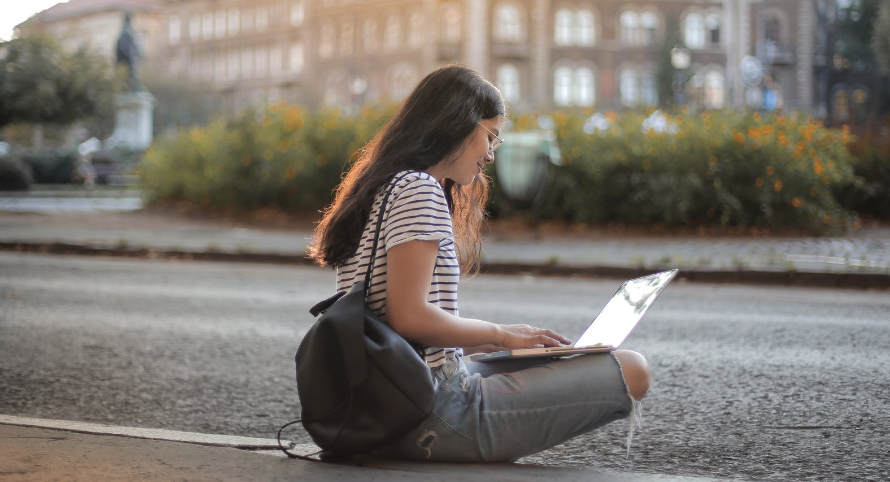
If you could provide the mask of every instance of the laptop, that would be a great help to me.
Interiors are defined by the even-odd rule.
[[[567,346],[508,350],[490,353],[473,354],[469,357],[472,362],[484,362],[518,358],[563,357],[591,353],[604,353],[617,349],[641,319],[667,285],[677,275],[677,268],[625,281],[614,295],[573,345]]]

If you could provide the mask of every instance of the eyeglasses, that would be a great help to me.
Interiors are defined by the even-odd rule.
[[[501,146],[504,141],[481,123],[482,122],[478,122],[479,125],[494,137],[494,140],[490,144],[490,152],[494,152]]]

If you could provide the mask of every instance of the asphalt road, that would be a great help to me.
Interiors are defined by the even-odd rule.
[[[270,266],[0,254],[0,413],[5,414],[268,438],[299,412],[293,374],[293,352],[312,319],[305,310],[333,290],[333,274],[321,269]],[[625,471],[791,481],[890,480],[890,462],[886,456],[890,433],[887,368],[890,364],[890,294],[881,292],[694,284],[678,281],[670,285],[624,346],[645,353],[652,366],[654,383],[644,405],[643,431],[636,434],[630,458],[625,458],[626,423],[620,422],[523,461],[545,465],[595,467]],[[461,314],[502,322],[527,322],[549,326],[575,337],[617,288],[615,281],[518,277],[480,276],[461,285]]]

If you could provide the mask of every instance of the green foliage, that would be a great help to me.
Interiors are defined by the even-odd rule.
[[[582,223],[624,223],[637,225],[759,227],[780,230],[791,228],[817,232],[826,232],[855,222],[855,218],[836,201],[835,190],[855,183],[851,156],[844,146],[850,137],[842,131],[828,129],[801,116],[780,116],[762,117],[758,114],[726,111],[689,116],[668,116],[658,112],[649,117],[648,123],[661,116],[654,129],[643,129],[646,115],[638,113],[605,113],[611,124],[606,130],[584,129],[587,113],[552,113],[565,166],[558,170],[540,217]],[[517,119],[516,127],[533,126],[533,116]]]
[[[28,190],[32,182],[32,178],[30,170],[18,157],[12,156],[0,156],[0,190],[5,191],[19,191]]]
[[[151,93],[155,100],[153,115],[153,132],[157,135],[173,132],[179,129],[208,124],[221,113],[224,102],[222,96],[209,86],[198,83],[191,83],[182,79],[163,76],[156,73],[147,72],[139,78],[146,91]]]
[[[94,128],[101,131],[96,135],[106,134],[113,116],[113,97],[116,85],[112,69],[104,59],[82,48],[73,54],[66,53],[52,38],[36,35],[30,35],[0,44],[0,127],[16,122],[65,124],[84,119],[102,119],[93,123]]]
[[[890,52],[890,0],[883,0],[878,8],[877,15],[873,25],[873,33],[870,46],[872,54],[877,61],[877,65],[880,71],[885,74],[890,74],[890,56],[886,53]]]
[[[358,116],[345,116],[336,111],[309,113],[296,106],[277,104],[262,112],[249,111],[232,120],[217,120],[205,128],[196,128],[162,138],[146,154],[139,170],[148,202],[169,201],[185,201],[200,207],[221,210],[252,210],[265,207],[273,207],[288,211],[313,211],[321,209],[331,201],[332,193],[352,155],[367,143],[383,122],[388,109],[366,108]]]
[[[854,156],[853,164],[855,172],[862,182],[840,189],[839,197],[845,206],[856,211],[862,215],[882,219],[890,219],[890,138],[887,134],[890,130],[890,119],[885,119],[885,125],[862,131],[849,147]]]

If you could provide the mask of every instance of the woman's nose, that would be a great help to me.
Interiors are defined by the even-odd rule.
[[[489,164],[493,163],[495,161],[494,152],[494,151],[489,150],[484,158],[484,161]]]

